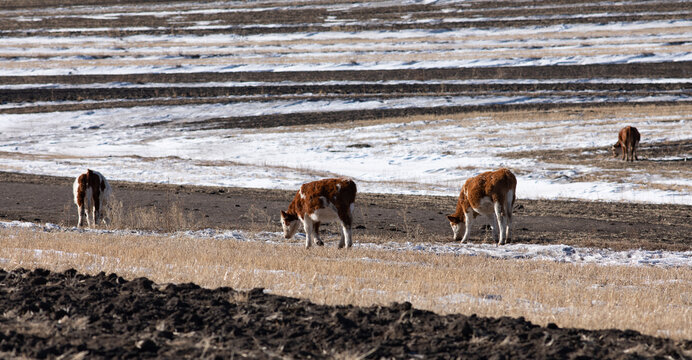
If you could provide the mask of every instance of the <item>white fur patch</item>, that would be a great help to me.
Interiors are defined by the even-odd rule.
[[[487,196],[485,196],[480,199],[480,202],[477,207],[473,207],[473,210],[480,214],[487,215],[494,213],[494,206],[493,202],[491,198]]]
[[[327,222],[332,221],[338,219],[338,215],[335,210],[331,207],[316,209],[313,213],[309,214],[310,219],[316,222]]]

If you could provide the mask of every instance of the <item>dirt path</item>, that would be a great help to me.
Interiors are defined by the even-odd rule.
[[[688,250],[692,249],[692,206],[568,201],[527,200],[518,198],[514,223],[514,241],[522,243],[561,244],[619,249],[641,249]],[[169,208],[177,206],[184,210],[189,227],[280,231],[278,220],[279,211],[288,207],[294,192],[277,190],[146,184],[113,181],[114,194],[128,211],[154,208],[166,215]],[[445,215],[454,211],[456,197],[359,194],[356,203],[354,236],[356,240],[360,237],[373,241],[427,241],[444,242],[451,241],[451,232]],[[0,219],[55,223],[76,226],[76,209],[71,200],[71,179],[65,178],[0,172]],[[472,243],[491,242],[491,237],[483,217],[473,228]],[[336,227],[324,226],[328,239],[336,239]]]

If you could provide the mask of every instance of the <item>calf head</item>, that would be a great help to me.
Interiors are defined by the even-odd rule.
[[[448,220],[450,221],[450,225],[453,231],[454,238],[455,242],[461,240],[463,235],[462,228],[463,227],[465,222],[465,218],[463,216],[447,215]]]
[[[617,148],[619,148],[621,146],[619,142],[610,147],[611,152],[612,150],[613,156],[613,157],[617,157],[618,156],[617,152]]]
[[[288,239],[292,238],[298,230],[300,222],[298,216],[295,214],[290,214],[284,211],[281,211],[281,222],[284,235],[285,238]]]

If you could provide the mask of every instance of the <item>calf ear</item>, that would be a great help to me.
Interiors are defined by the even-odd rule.
[[[447,215],[448,220],[452,223],[456,224],[460,223],[460,219],[458,217],[451,215]]]
[[[287,221],[293,221],[298,219],[298,217],[296,215],[292,214],[290,214],[282,210],[281,213],[281,217]]]

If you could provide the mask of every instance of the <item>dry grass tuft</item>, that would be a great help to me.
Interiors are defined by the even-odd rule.
[[[279,231],[280,227],[277,222],[273,218],[266,210],[258,207],[253,204],[249,206],[249,207],[245,215],[241,216],[250,224],[249,229],[256,232],[263,231]]]
[[[125,208],[120,200],[115,200],[108,204],[108,208],[106,213],[109,220],[108,229],[129,229],[146,230],[166,232],[173,232],[183,229],[196,229],[204,227],[202,220],[190,212],[186,212],[183,207],[179,202],[174,202],[161,209],[155,206],[145,207]]]

